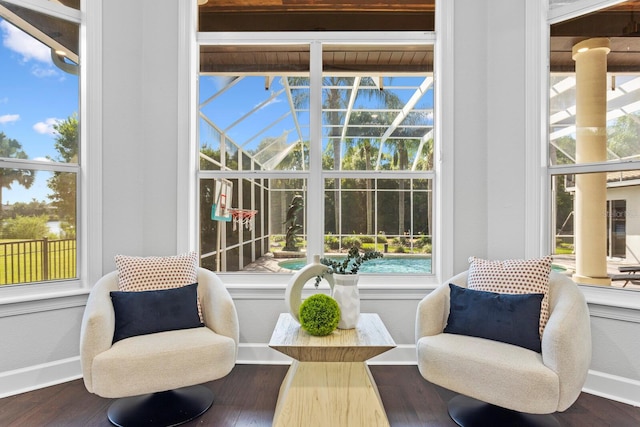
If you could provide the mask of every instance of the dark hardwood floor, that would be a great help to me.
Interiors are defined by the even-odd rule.
[[[215,402],[205,414],[184,426],[271,426],[279,388],[288,368],[282,365],[237,365],[231,373],[224,378],[206,384],[214,392]],[[111,401],[88,393],[80,379],[71,382],[15,396],[0,399],[0,427],[77,426],[110,426],[105,414]],[[420,375],[416,366],[390,366],[372,365],[371,369],[380,392],[391,426],[396,427],[423,426],[456,426],[447,414],[446,403],[454,394],[447,390],[427,382]],[[555,415],[562,426],[581,427],[636,427],[640,426],[640,408],[627,405],[583,393],[575,404],[569,410]]]

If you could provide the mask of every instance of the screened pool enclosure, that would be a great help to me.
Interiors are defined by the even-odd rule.
[[[394,255],[423,258],[430,267],[433,232],[433,112],[434,100],[432,66],[433,50],[431,45],[374,45],[324,44],[320,47],[305,45],[247,45],[201,46],[199,88],[199,141],[200,249],[202,265],[215,271],[229,272],[245,270],[260,260],[305,257],[310,248],[322,254],[340,254],[353,245]],[[222,203],[234,208],[256,211],[252,224],[240,227],[216,217],[214,209]],[[222,182],[232,183],[232,195],[221,198],[218,189]]]

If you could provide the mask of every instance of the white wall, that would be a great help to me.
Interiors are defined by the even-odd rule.
[[[487,151],[487,185],[486,204],[488,212],[487,237],[487,253],[489,257],[498,259],[507,258],[521,258],[525,257],[525,167],[525,73],[525,12],[524,1],[499,0],[499,2],[491,1],[486,13],[489,31],[487,40],[488,48],[487,61],[485,62],[487,82],[484,86],[487,93],[487,133],[486,137]]]
[[[487,189],[489,176],[487,167],[488,151],[487,141],[488,123],[488,104],[487,71],[488,49],[487,44],[488,24],[487,20],[488,14],[485,1],[454,1],[454,51],[441,53],[454,56],[454,118],[454,160],[444,166],[454,167],[454,201],[453,212],[443,212],[443,216],[451,214],[454,218],[453,232],[454,244],[454,272],[465,270],[468,265],[467,260],[470,255],[486,256],[488,248],[488,210]]]
[[[607,191],[607,200],[626,200],[626,219],[625,223],[626,243],[625,255],[626,261],[631,264],[636,264],[640,263],[640,221],[637,220],[640,218],[640,186],[636,185],[624,186],[609,188]]]
[[[103,198],[104,216],[103,257],[104,271],[114,269],[113,256],[121,252],[130,255],[167,255],[176,253],[177,171],[176,156],[178,144],[188,144],[186,138],[178,136],[177,128],[178,44],[178,2],[163,2],[161,8],[158,2],[151,0],[131,2],[117,0],[104,2],[103,40],[104,110],[103,168],[104,178]]]
[[[113,256],[119,253],[134,255],[171,254],[178,252],[176,206],[178,198],[176,151],[187,140],[179,134],[177,68],[179,29],[177,2],[109,0],[104,2],[103,111],[103,180],[104,232],[102,249],[104,273],[114,268]],[[447,167],[453,167],[453,209],[442,214],[453,218],[453,263],[455,272],[466,268],[469,255],[501,258],[525,255],[525,129],[525,0],[458,0],[454,1],[454,51],[441,53],[453,56],[454,69],[453,118],[453,159],[444,159]],[[75,297],[35,305],[14,304],[0,315],[0,396],[79,375],[78,339],[83,297]],[[640,395],[640,349],[636,343],[640,328],[637,310],[619,310],[604,306],[591,306],[597,313],[593,316],[594,356],[589,386],[590,391],[623,400]],[[267,346],[277,315],[285,310],[282,290],[232,288],[241,324],[241,362],[279,362],[287,361]],[[394,292],[393,296],[373,289],[362,289],[362,310],[379,313],[399,347],[379,357],[378,362],[411,363],[414,359],[414,318],[416,306],[426,291]]]

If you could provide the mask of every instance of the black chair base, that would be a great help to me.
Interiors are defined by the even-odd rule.
[[[201,415],[209,409],[213,402],[213,391],[201,385],[197,385],[168,391],[118,399],[109,407],[107,415],[110,422],[118,427],[143,426],[165,427],[181,425]]]
[[[493,405],[462,395],[458,395],[450,400],[448,406],[448,411],[450,416],[454,422],[463,427],[560,427],[560,424],[552,414],[528,414],[515,411]]]

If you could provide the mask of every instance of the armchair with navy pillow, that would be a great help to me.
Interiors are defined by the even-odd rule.
[[[204,413],[213,404],[213,394],[203,383],[224,377],[232,370],[236,363],[239,334],[238,318],[233,300],[219,278],[211,271],[198,267],[195,254],[173,257],[117,257],[118,270],[107,274],[98,281],[91,291],[82,321],[80,351],[84,383],[88,391],[106,398],[116,398],[108,410],[108,417],[112,424],[119,426],[146,426],[177,425],[188,421]]]
[[[426,380],[460,394],[450,401],[448,407],[451,418],[460,426],[559,426],[552,414],[569,408],[577,399],[585,382],[591,359],[591,340],[589,312],[584,296],[576,284],[567,276],[551,270],[551,260],[547,259],[526,260],[488,261],[475,258],[470,259],[470,269],[444,282],[419,303],[416,320],[416,344],[419,371]]]

